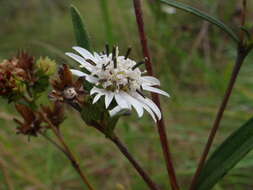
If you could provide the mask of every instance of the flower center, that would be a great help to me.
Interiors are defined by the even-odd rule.
[[[139,68],[133,68],[136,64],[136,62],[130,59],[126,59],[122,56],[118,56],[112,60],[112,58],[102,54],[101,58],[101,62],[97,63],[97,68],[93,73],[92,71],[92,75],[98,78],[98,83],[96,83],[97,86],[114,92],[121,90],[128,92],[133,90],[140,89],[141,83],[141,74],[142,74]],[[117,62],[117,66],[115,68],[115,62]],[[108,60],[109,57],[109,62]]]

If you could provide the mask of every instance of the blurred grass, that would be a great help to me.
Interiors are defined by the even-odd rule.
[[[162,99],[165,121],[178,174],[185,189],[188,185],[200,154],[206,141],[209,130],[229,78],[235,57],[235,47],[220,30],[192,16],[178,10],[176,14],[170,15],[166,14],[154,0],[143,1],[147,32],[156,73],[162,81],[162,88],[169,92],[173,98],[167,99]],[[78,7],[85,19],[95,49],[101,50],[106,42],[119,44],[122,53],[130,46],[134,47],[132,57],[138,59],[142,59],[134,14],[131,1],[123,0],[70,1],[50,0],[43,1],[29,0],[25,1],[0,1],[0,59],[8,58],[16,54],[19,49],[25,49],[38,57],[47,55],[57,60],[59,64],[69,61],[63,54],[75,44],[69,10],[70,2]],[[1,100],[0,115],[0,189],[7,190],[6,181],[6,175],[15,190],[45,189],[60,190],[71,189],[75,190],[85,189],[80,183],[78,177],[70,166],[67,159],[43,139],[35,138],[28,142],[26,137],[15,135],[15,125],[11,118],[15,115],[13,107]],[[135,190],[148,189],[125,159],[112,144],[94,130],[84,125],[75,112],[70,109],[68,115],[70,115],[62,127],[66,139],[78,157],[85,172],[97,189],[114,190],[131,189]],[[168,180],[157,134],[150,118],[146,116],[140,121],[134,113],[130,119],[126,118],[120,122],[117,131],[137,158],[159,184],[165,189],[169,189]],[[215,146],[252,115],[253,107],[252,53],[247,60],[242,70],[216,140]],[[227,189],[238,190],[252,189],[253,154],[251,153],[221,182],[214,189],[221,190]],[[191,4],[220,18],[231,27],[235,27],[238,21],[235,13],[238,9],[238,1],[232,0],[228,3],[211,0],[194,1]],[[252,20],[253,15],[249,14],[248,20]]]

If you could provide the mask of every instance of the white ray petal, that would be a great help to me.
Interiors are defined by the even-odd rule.
[[[124,97],[120,94],[122,93],[116,93],[115,95],[115,99],[118,105],[122,107],[123,108],[127,109],[131,109],[131,105],[125,100],[124,101]]]
[[[157,122],[157,120],[153,112],[146,104],[142,103],[143,108],[149,113],[154,121]]]
[[[92,95],[96,93],[103,94],[104,94],[104,90],[102,89],[96,88],[98,87],[93,87],[90,91],[90,95]]]
[[[105,95],[105,104],[106,110],[108,108],[111,103],[113,99],[114,95],[112,92],[107,92]]]
[[[147,98],[143,98],[146,103],[153,111],[157,116],[160,121],[162,117],[160,109],[158,107],[151,99]]]
[[[142,104],[138,103],[140,102],[138,101],[134,98],[125,92],[122,92],[122,95],[125,99],[126,100],[134,107],[137,112],[138,116],[141,117],[143,116],[143,112],[144,113]]]
[[[119,106],[116,106],[116,107],[109,111],[110,116],[112,117],[116,115],[116,114],[122,110],[123,109]]]
[[[157,78],[150,76],[142,76],[141,78],[144,82],[152,85],[156,85],[160,86],[160,82]]]
[[[99,80],[99,79],[93,76],[89,75],[88,74],[85,78],[87,81],[94,84],[98,82]]]
[[[89,59],[95,62],[95,64],[97,60],[95,58],[92,54],[93,53],[91,53],[87,50],[81,47],[75,46],[72,48],[76,51],[86,59]]]
[[[75,75],[79,77],[85,77],[89,74],[87,74],[81,71],[73,69],[69,70],[71,71],[73,75]]]
[[[94,98],[92,103],[95,104],[101,97],[102,96],[105,94],[98,93]]]
[[[134,96],[140,101],[149,107],[155,114],[159,120],[161,119],[162,115],[161,116],[161,112],[160,110],[154,102],[148,98],[145,98],[138,94],[139,93],[134,93]]]
[[[94,52],[94,56],[98,61],[102,60],[100,55],[98,53]]]
[[[144,85],[141,87],[145,90],[156,93],[169,97],[171,96],[166,92],[160,89],[153,87]]]
[[[76,61],[82,65],[80,66],[82,66],[88,70],[88,71],[92,71],[94,68],[94,66],[93,66],[89,63],[83,58],[80,56],[73,53],[70,53],[69,52],[65,53],[65,54],[70,57]]]
[[[133,95],[139,102],[140,103],[141,103],[143,107],[151,116],[154,121],[157,122],[156,116],[155,115],[152,109],[147,105],[146,106],[146,101],[145,103],[144,98],[137,93],[134,93]]]

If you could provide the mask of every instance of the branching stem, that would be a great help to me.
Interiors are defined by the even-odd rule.
[[[55,135],[59,141],[61,145],[64,148],[61,148],[58,144],[53,141],[49,141],[52,143],[64,153],[70,161],[73,167],[77,172],[81,178],[84,183],[85,184],[86,184],[89,190],[94,190],[94,189],[89,182],[87,178],[84,174],[80,167],[79,162],[78,164],[77,160],[72,152],[68,146],[65,142],[65,141],[59,129],[51,123],[51,122],[42,112],[43,119],[48,123],[50,127],[53,131]]]
[[[159,190],[158,186],[155,184],[149,176],[138,163],[133,157],[128,150],[120,140],[117,136],[110,136],[112,137],[108,137],[119,149],[122,153],[129,161],[140,175],[147,184],[151,190]]]
[[[237,57],[229,83],[223,99],[218,111],[212,128],[210,132],[208,140],[201,157],[196,171],[193,178],[190,188],[190,190],[194,190],[197,182],[197,180],[204,165],[207,158],[208,154],[209,153],[215,137],[218,130],[219,129],[221,120],[224,114],[224,112],[227,106],[229,99],[231,95],[237,78],[243,63],[250,50],[251,49],[246,48],[241,45],[239,45],[237,53]]]

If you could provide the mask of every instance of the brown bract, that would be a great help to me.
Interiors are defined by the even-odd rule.
[[[78,78],[75,82],[73,79],[72,74],[67,65],[64,64],[59,70],[58,73],[58,78],[51,81],[51,84],[53,88],[52,92],[49,95],[50,98],[54,101],[59,101],[63,102],[65,101],[70,102],[70,101],[74,103],[83,104],[83,99],[85,92],[84,88],[83,87],[83,82],[84,82],[82,78]]]
[[[10,72],[1,72],[0,70],[0,96],[5,96],[11,94],[13,90],[16,86],[16,83]]]
[[[42,110],[46,117],[51,123],[52,124],[56,127],[60,127],[59,126],[64,120],[65,119],[64,112],[63,104],[60,102],[55,102],[53,106],[49,107],[51,106],[41,106]],[[45,122],[47,122],[46,120]]]
[[[42,126],[42,120],[39,113],[36,112],[27,106],[20,104],[16,104],[16,110],[19,112],[23,119],[23,121],[17,120],[19,119],[14,119],[15,122],[20,125],[17,128],[17,134],[21,134],[31,136],[38,136],[38,133],[42,131],[43,127]]]
[[[25,52],[22,52],[18,54],[17,59],[18,61],[17,66],[18,68],[23,70],[24,72],[22,76],[21,76],[24,80],[28,81],[28,82],[33,84],[36,80],[35,71],[35,61],[34,57],[29,55],[29,54]]]

